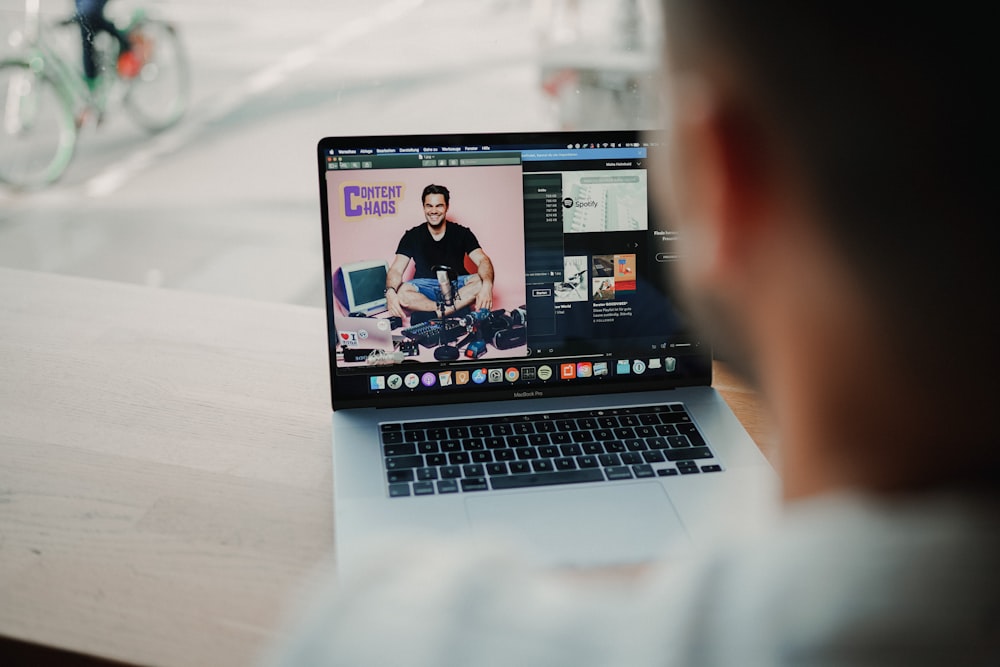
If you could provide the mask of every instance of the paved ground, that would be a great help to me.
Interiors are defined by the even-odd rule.
[[[76,159],[61,182],[43,192],[24,194],[0,190],[0,265],[159,286],[318,306],[323,303],[317,191],[313,152],[318,137],[334,134],[551,129],[560,122],[539,81],[540,28],[554,24],[572,33],[572,27],[558,11],[548,19],[542,3],[525,0],[372,0],[362,3],[310,0],[258,3],[189,0],[148,3],[155,12],[178,22],[195,69],[193,105],[182,125],[151,138],[120,114],[83,131]],[[23,2],[0,0],[0,29],[4,33],[20,19]],[[611,25],[613,3],[591,3],[588,24]],[[72,3],[42,2],[48,15],[67,11]],[[129,0],[114,1],[109,8],[128,14]],[[71,33],[65,40],[67,49],[78,48]]]

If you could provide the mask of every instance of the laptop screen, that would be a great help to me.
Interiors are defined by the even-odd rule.
[[[508,399],[671,388],[711,382],[710,348],[691,332],[671,293],[668,267],[676,256],[675,231],[651,209],[646,168],[649,155],[660,148],[654,137],[630,131],[325,138],[318,145],[333,408]]]

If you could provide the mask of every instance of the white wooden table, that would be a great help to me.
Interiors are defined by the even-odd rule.
[[[325,315],[320,309],[240,300],[0,268],[0,637],[134,664],[223,666],[250,664],[275,635],[285,607],[317,566],[329,566],[333,543],[329,400]],[[753,395],[723,371],[715,382],[760,444],[767,434]]]

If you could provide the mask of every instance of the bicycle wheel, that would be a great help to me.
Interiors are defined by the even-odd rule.
[[[72,158],[75,147],[77,131],[69,95],[43,72],[38,71],[25,62],[17,61],[0,62],[0,181],[19,188],[34,188],[52,183],[62,175]]]
[[[175,28],[169,23],[153,20],[143,20],[129,31],[129,38],[142,64],[139,74],[129,81],[129,87],[124,98],[124,104],[134,121],[142,127],[153,132],[160,131],[174,125],[185,113],[189,101],[190,74],[187,58]]]

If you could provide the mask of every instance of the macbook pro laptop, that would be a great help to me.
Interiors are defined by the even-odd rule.
[[[691,329],[671,290],[669,267],[677,259],[677,232],[651,205],[647,164],[660,145],[653,136],[630,131],[327,137],[318,146],[333,418],[334,528],[338,568],[351,572],[370,543],[390,537],[432,539],[479,533],[504,536],[541,564],[575,566],[626,564],[689,553],[692,546],[766,520],[776,505],[776,475],[713,387],[710,344]],[[408,307],[390,308],[393,295]]]

